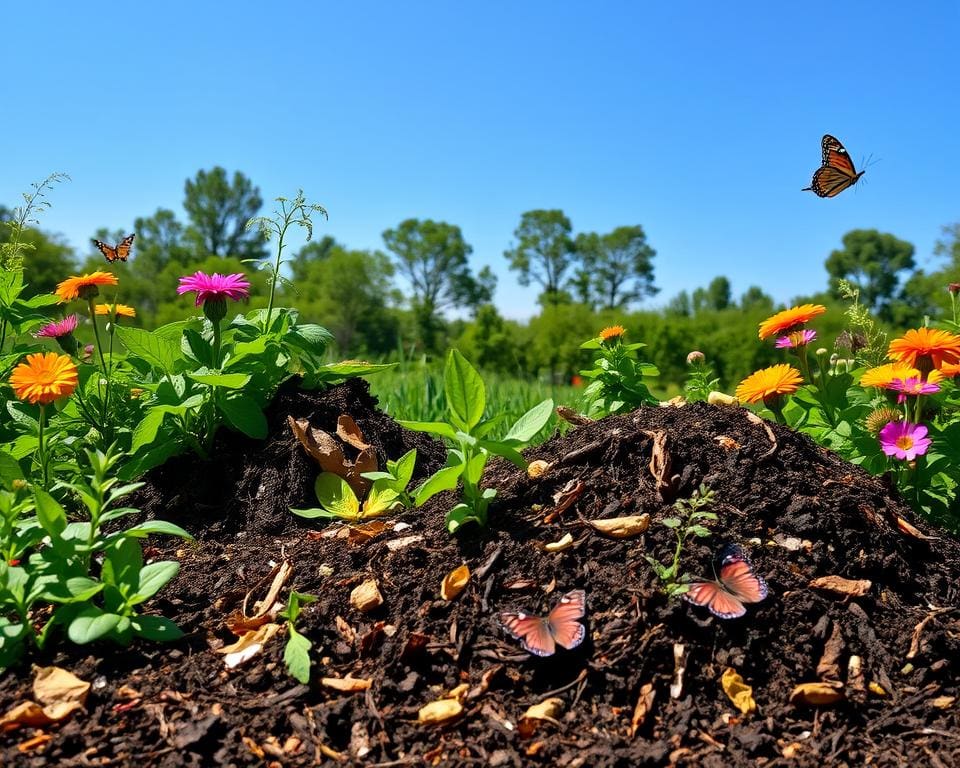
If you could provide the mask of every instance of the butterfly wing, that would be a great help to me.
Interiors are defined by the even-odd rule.
[[[760,602],[768,596],[768,588],[764,579],[755,573],[753,566],[749,558],[741,548],[732,544],[723,551],[721,564],[719,572],[719,581],[723,588],[742,603],[753,603]]]
[[[542,657],[553,655],[556,649],[555,641],[549,626],[549,620],[541,617],[528,615],[521,612],[502,612],[499,617],[500,625],[514,637],[520,640],[523,648],[530,653]]]
[[[581,590],[574,590],[563,595],[558,603],[551,611],[547,618],[548,628],[556,643],[569,650],[575,648],[584,640],[586,633],[585,626],[578,621],[585,615],[585,592]]]
[[[112,263],[118,259],[118,254],[116,249],[109,245],[97,239],[91,240],[100,251],[106,259],[108,263]]]
[[[127,236],[118,244],[115,250],[117,258],[122,262],[126,262],[132,247],[133,241],[136,235],[135,233]]]
[[[702,581],[691,583],[687,592],[683,594],[683,598],[692,603],[706,608],[719,618],[726,619],[737,618],[744,615],[746,611],[744,604],[735,596],[724,589],[720,583],[715,581]]]
[[[839,140],[829,134],[822,137],[822,166],[815,172],[810,186],[802,191],[814,191],[819,197],[832,197],[837,195],[845,189],[857,183],[864,171],[857,172],[847,151]]]

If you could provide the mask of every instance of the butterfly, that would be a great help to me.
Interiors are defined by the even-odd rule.
[[[94,245],[99,249],[106,259],[108,263],[112,263],[118,260],[123,262],[127,261],[129,254],[131,250],[133,241],[136,233],[129,235],[121,240],[115,248],[97,239],[93,239]]]
[[[847,188],[857,183],[864,171],[857,172],[847,151],[839,140],[829,134],[822,137],[822,165],[814,174],[810,187],[805,188],[800,191],[813,191],[818,197],[834,197]]]
[[[697,605],[707,607],[713,614],[722,619],[738,618],[746,613],[745,603],[758,603],[768,596],[768,588],[764,579],[755,573],[751,561],[740,546],[730,543],[719,554],[720,565],[718,578],[710,581],[697,581],[690,584],[687,592],[683,594],[684,599]]]
[[[573,590],[563,595],[560,600],[546,617],[533,616],[519,612],[500,612],[499,621],[503,628],[514,637],[520,639],[522,647],[530,653],[542,657],[553,655],[557,645],[569,650],[576,648],[586,636],[586,630],[583,624],[578,621],[585,615],[585,592],[581,590]]]

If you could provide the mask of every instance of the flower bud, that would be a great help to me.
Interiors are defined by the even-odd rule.
[[[686,361],[688,365],[695,365],[703,363],[705,360],[705,356],[701,351],[695,350],[690,352],[687,356]]]
[[[213,323],[217,324],[224,318],[227,312],[227,304],[225,298],[218,297],[207,299],[203,305],[203,311],[206,317]]]

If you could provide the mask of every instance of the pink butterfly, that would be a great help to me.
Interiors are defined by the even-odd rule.
[[[741,547],[731,543],[720,552],[719,578],[711,581],[699,581],[691,583],[687,592],[683,594],[684,599],[697,605],[707,607],[713,614],[722,619],[738,618],[746,613],[745,603],[758,603],[768,596],[768,588],[764,579],[755,573],[751,562]]]
[[[539,656],[549,656],[554,654],[557,645],[569,650],[577,647],[587,635],[584,625],[578,621],[585,615],[585,592],[581,590],[574,590],[565,594],[546,617],[528,615],[521,612],[500,612],[499,623],[514,637],[520,639],[522,647],[532,654]]]

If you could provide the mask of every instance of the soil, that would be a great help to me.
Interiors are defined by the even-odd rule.
[[[37,749],[17,750],[38,732],[25,727],[0,736],[3,766],[303,766],[311,765],[574,766],[952,766],[960,764],[958,540],[919,521],[888,486],[787,428],[756,421],[744,409],[703,405],[651,408],[578,427],[526,453],[551,465],[539,478],[499,460],[490,463],[483,484],[499,489],[487,528],[449,536],[443,521],[456,496],[443,493],[421,508],[389,518],[391,525],[370,538],[323,535],[340,529],[291,516],[288,507],[314,506],[312,483],[317,471],[285,424],[289,413],[332,433],[339,414],[351,414],[382,460],[417,446],[419,479],[443,464],[443,446],[403,429],[377,408],[363,381],[352,381],[321,394],[285,388],[270,409],[270,439],[259,443],[221,432],[213,462],[177,459],[151,475],[137,502],[146,513],[179,523],[196,535],[196,545],[161,538],[150,542],[154,558],[179,558],[182,572],[147,608],[174,619],[187,635],[170,644],[68,646],[33,656],[0,680],[0,713],[31,696],[31,664],[58,664],[93,684],[85,709],[48,731],[52,739]],[[668,600],[645,556],[668,563],[677,540],[661,522],[703,483],[716,493],[711,537],[687,540],[680,562],[684,573],[707,575],[723,542],[741,543],[770,587],[770,595],[738,619],[722,620],[683,600]],[[286,560],[294,569],[284,588],[317,595],[296,624],[314,645],[311,684],[300,685],[284,670],[282,630],[252,659],[229,671],[217,649],[236,640],[224,622],[252,589],[261,597],[276,565]],[[500,610],[544,613],[572,588],[586,590],[586,639],[578,648],[534,658],[497,625]],[[645,534],[620,539],[603,536],[584,521],[645,513],[653,519]],[[752,688],[758,711],[743,715],[721,689],[721,674],[733,667]],[[431,725],[417,721],[421,707],[457,691],[463,711],[454,719]],[[839,701],[814,705],[791,700],[795,685],[828,680]],[[372,577],[385,603],[366,615],[350,605],[350,591]],[[824,575],[871,582],[859,597],[809,586]],[[472,574],[465,590],[451,601],[440,598],[441,579],[464,562]],[[322,680],[349,676],[370,681],[367,690],[343,693]],[[529,707],[551,698],[560,700],[549,721],[521,717]],[[568,532],[575,543],[559,552],[542,548]]]

